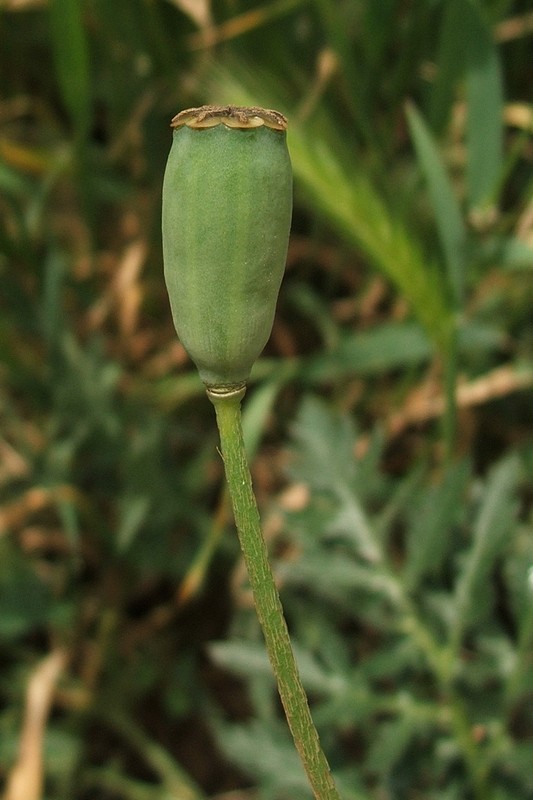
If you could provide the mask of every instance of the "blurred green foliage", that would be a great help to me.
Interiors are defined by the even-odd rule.
[[[260,104],[288,114],[296,197],[289,261],[272,338],[253,375],[244,421],[260,504],[301,668],[325,748],[346,800],[526,800],[533,796],[533,649],[532,234],[533,142],[531,11],[521,0],[264,0],[114,0],[3,0],[0,4],[0,754],[0,791],[7,800],[199,800],[203,798],[307,798],[308,789],[284,724],[243,574],[224,490],[212,409],[173,329],[163,282],[159,227],[161,179],[170,143],[169,119],[180,109],[208,102]]]

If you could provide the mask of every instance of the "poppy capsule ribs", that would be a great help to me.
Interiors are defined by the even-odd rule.
[[[286,142],[286,118],[278,112],[256,107],[204,106],[179,112],[173,120],[173,141],[164,177],[162,223],[165,278],[174,322],[178,336],[197,367],[201,378],[208,388],[222,391],[244,385],[255,362],[270,336],[278,294],[285,267],[292,211],[292,173]]]

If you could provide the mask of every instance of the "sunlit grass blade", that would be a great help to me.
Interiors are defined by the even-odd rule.
[[[294,173],[304,191],[304,200],[324,215],[343,238],[364,252],[374,265],[387,276],[410,304],[415,314],[433,339],[441,346],[446,336],[450,315],[442,277],[435,264],[429,262],[417,243],[401,222],[394,217],[368,178],[355,167],[353,159],[342,159],[333,137],[329,138],[320,132],[295,124],[292,130],[290,141]]]
[[[437,227],[445,259],[450,287],[457,308],[462,308],[465,274],[465,255],[466,231],[460,207],[436,144],[421,115],[413,105],[407,105],[406,112],[411,134],[420,166],[425,176],[435,214]]]

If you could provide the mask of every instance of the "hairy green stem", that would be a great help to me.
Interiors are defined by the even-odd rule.
[[[237,530],[253,593],[258,616],[263,632],[270,661],[277,679],[279,693],[293,738],[305,769],[315,797],[319,800],[340,800],[327,760],[322,750],[317,732],[311,717],[306,694],[300,679],[279,595],[269,561],[266,545],[262,532],[243,441],[240,403],[245,391],[244,387],[231,392],[224,393],[208,390],[208,395],[215,408],[226,477],[229,488]]]

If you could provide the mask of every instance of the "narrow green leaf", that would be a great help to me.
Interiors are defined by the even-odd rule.
[[[209,645],[209,654],[214,663],[245,679],[251,679],[260,675],[273,683],[274,678],[268,657],[264,647],[261,642],[241,640],[231,640],[215,642]],[[331,673],[320,664],[307,649],[299,648],[295,645],[294,647],[303,684],[309,692],[328,696],[349,688],[340,675]]]
[[[208,650],[209,656],[212,662],[240,677],[248,680],[260,676],[273,684],[275,680],[265,648],[260,641],[236,640],[216,641],[209,644]]]
[[[91,115],[91,96],[88,47],[83,19],[83,3],[79,0],[50,0],[49,9],[50,32],[57,78],[63,102],[72,122],[78,142],[82,142],[88,137]]]
[[[483,496],[483,500],[478,513],[474,528],[474,555],[478,562],[477,566],[481,568],[485,559],[494,557],[501,545],[505,540],[506,533],[514,519],[515,500],[514,496],[520,469],[520,463],[516,455],[512,455],[496,465],[490,474]]]
[[[354,493],[340,485],[337,491],[338,498],[341,502],[338,512],[332,515],[331,521],[326,530],[326,535],[332,539],[341,539],[349,544],[358,557],[372,564],[380,562],[382,556],[376,532],[364,508]]]
[[[33,181],[15,170],[0,160],[0,189],[4,198],[11,198],[24,199],[34,191],[34,185]]]
[[[407,539],[407,557],[405,572],[408,585],[412,587],[423,577],[439,568],[454,542],[451,535],[464,499],[464,494],[470,473],[470,468],[467,462],[449,468],[440,486],[433,487],[421,498],[413,503],[414,513]]]
[[[466,34],[463,18],[464,0],[447,0],[444,5],[444,11],[440,31],[437,60],[437,72],[430,100],[429,117],[431,121],[432,128],[438,132],[442,131],[446,124],[454,98],[455,86],[457,81],[464,69],[464,57]]]
[[[478,513],[474,523],[472,545],[464,560],[460,576],[457,582],[455,592],[452,639],[452,648],[456,651],[460,644],[463,631],[479,610],[486,611],[486,603],[478,602],[480,594],[486,588],[487,580],[497,558],[501,553],[506,543],[507,535],[514,520],[516,509],[515,493],[520,471],[520,461],[514,453],[497,464],[491,472],[484,489]]]
[[[382,0],[378,3],[367,3],[364,7],[364,23],[367,35],[362,38],[362,43],[367,50],[369,63],[374,67],[379,64],[385,52],[391,36],[391,31],[395,31],[395,0]]]
[[[267,418],[284,383],[284,375],[278,375],[275,379],[263,382],[250,396],[243,410],[243,434],[248,458],[253,459],[259,445],[265,426]],[[279,371],[283,374],[283,368]]]
[[[403,757],[416,733],[412,718],[408,716],[403,716],[398,719],[382,724],[379,729],[377,736],[370,749],[365,763],[366,769],[374,773],[383,774],[388,774]]]
[[[9,536],[0,536],[0,641],[12,640],[31,631],[35,627],[44,623],[51,609],[51,600],[49,588],[30,565],[29,559],[23,557],[13,544]],[[5,533],[5,529],[1,529],[0,534]]]
[[[343,336],[337,347],[326,353],[315,356],[302,366],[302,376],[303,380],[318,381],[336,380],[355,375],[375,375],[390,370],[406,368],[421,364],[429,360],[432,354],[432,344],[422,327],[414,321],[404,323],[387,323],[373,329]]]
[[[52,246],[49,250],[43,264],[44,268],[42,311],[42,327],[49,348],[54,348],[58,344],[60,331],[62,330],[63,320],[62,294],[63,282],[67,269],[64,256],[58,249]]]
[[[359,499],[354,492],[352,485],[356,470],[356,464],[353,453],[355,434],[350,417],[332,414],[318,401],[308,398],[303,402],[294,427],[297,457],[294,465],[300,479],[307,480],[314,488],[328,492],[337,501],[338,506],[324,532],[332,538],[340,538],[349,543],[355,552],[363,559],[371,563],[380,562],[381,554],[377,536]]]
[[[470,209],[478,209],[493,203],[502,172],[503,162],[503,82],[499,55],[490,30],[472,0],[464,0],[464,24],[468,34],[468,45],[465,52],[466,66],[467,112],[467,181],[468,201]]]
[[[340,608],[348,608],[353,611],[355,600],[361,601],[365,594],[384,600],[393,606],[399,602],[398,586],[395,580],[389,577],[384,571],[375,569],[373,565],[364,566],[347,556],[346,552],[330,553],[325,556],[324,550],[304,555],[285,569],[285,585],[300,588],[312,588],[314,594]]]
[[[302,403],[293,427],[293,436],[296,447],[296,459],[292,470],[299,480],[307,481],[315,489],[337,493],[340,487],[348,488],[355,473],[355,465],[353,450],[356,435],[352,420],[344,415],[334,415],[321,401],[308,396]]]
[[[309,797],[306,776],[299,762],[296,752],[290,747],[287,734],[279,721],[255,720],[247,724],[237,725],[218,723],[220,745],[224,753],[246,773],[259,779],[269,792],[266,796],[278,796],[292,797],[302,800]]]
[[[422,116],[413,105],[407,105],[406,112],[411,134],[420,166],[425,176],[436,218],[437,227],[446,263],[448,279],[456,307],[461,308],[464,289],[466,228],[463,222],[460,207],[437,146]]]
[[[497,349],[504,347],[508,334],[503,328],[496,325],[475,320],[469,320],[463,324],[458,334],[458,348],[460,353],[468,355],[475,355],[483,353],[489,353]]]
[[[529,271],[533,270],[533,247],[525,241],[514,237],[496,237],[481,245],[480,250],[480,254],[484,262],[496,262],[504,269],[510,271]]]
[[[513,549],[506,561],[504,571],[506,582],[506,589],[517,627],[521,628],[523,624],[528,622],[530,618],[533,625],[533,537],[530,529],[527,525],[522,528],[518,528],[517,535],[513,543]]]
[[[120,506],[121,513],[116,538],[117,548],[120,553],[126,552],[133,542],[145,521],[150,509],[150,498],[146,495],[141,494],[137,496],[125,495],[122,499]]]
[[[503,164],[503,83],[500,59],[492,33],[482,14],[482,6],[471,0],[448,0],[445,6],[437,61],[438,70],[430,105],[430,118],[435,129],[442,130],[448,117],[458,79],[464,74],[466,82],[467,118],[466,126],[467,148],[467,200],[470,209],[478,209],[493,203],[502,174]]]

